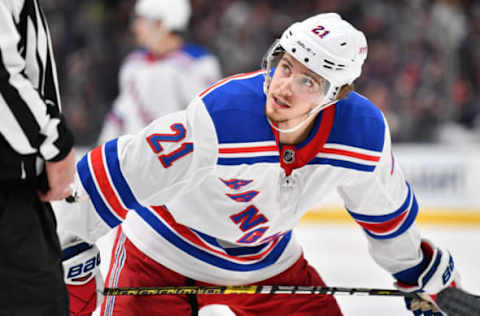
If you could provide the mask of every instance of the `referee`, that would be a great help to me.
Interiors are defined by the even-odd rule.
[[[73,180],[75,159],[73,148],[73,138],[62,117],[56,70],[47,23],[37,0],[0,0],[0,316],[44,316],[68,315],[68,295],[64,285],[59,242],[56,233],[56,222],[49,201],[63,199],[71,193],[70,184]]]

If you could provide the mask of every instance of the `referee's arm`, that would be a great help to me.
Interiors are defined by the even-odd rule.
[[[62,199],[68,190],[68,186],[73,179],[74,168],[73,139],[71,132],[67,128],[61,112],[56,70],[46,21],[36,0],[0,0],[0,112],[2,116],[0,127],[0,132],[12,148],[21,155],[28,155],[35,154],[47,161],[45,165],[50,186],[50,190],[41,196],[43,200],[49,200]]]

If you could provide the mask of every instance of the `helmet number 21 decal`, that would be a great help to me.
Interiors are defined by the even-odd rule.
[[[318,26],[314,28],[313,27],[312,32],[315,34],[319,37],[323,39],[326,35],[330,33],[330,31],[326,30],[325,27],[321,26]]]

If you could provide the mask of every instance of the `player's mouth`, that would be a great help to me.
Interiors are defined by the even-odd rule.
[[[275,96],[272,96],[273,103],[273,107],[276,109],[286,109],[290,108],[290,105],[288,103],[281,99]]]

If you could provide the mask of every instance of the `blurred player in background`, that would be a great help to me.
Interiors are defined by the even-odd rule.
[[[137,0],[134,10],[134,17],[132,28],[135,38],[140,48],[129,54],[121,68],[119,78],[119,94],[113,105],[111,112],[107,116],[99,138],[100,144],[124,134],[135,133],[155,119],[163,115],[184,109],[195,95],[220,78],[221,74],[218,60],[201,45],[184,42],[183,35],[187,28],[191,13],[191,8],[189,0]]]
[[[120,226],[112,254],[112,260],[106,282],[107,287],[141,287],[201,285],[325,285],[320,275],[306,260],[293,232],[300,218],[334,190],[339,192],[349,213],[365,231],[371,254],[377,263],[396,279],[395,286],[406,292],[421,292],[423,299],[408,300],[407,307],[419,315],[441,315],[435,303],[436,294],[444,288],[456,286],[457,272],[450,253],[421,238],[415,220],[418,210],[416,198],[392,153],[389,129],[382,112],[366,98],[353,91],[353,81],[360,76],[367,51],[365,35],[335,13],[317,15],[289,27],[267,53],[261,71],[233,76],[219,82],[196,96],[186,110],[161,117],[137,134],[122,136],[88,152],[77,165],[79,179],[77,203],[60,203],[59,214],[63,214],[61,239],[68,257],[63,261],[71,296],[84,301],[85,307],[71,312],[90,314],[99,298],[94,291],[103,289],[95,262],[99,253],[94,241],[115,227]],[[173,295],[108,297],[102,305],[102,315],[194,315],[199,307],[211,304],[227,304],[236,315],[308,315],[337,316],[342,314],[334,297],[329,295]]]
[[[134,8],[134,15],[131,28],[139,48],[128,55],[120,70],[119,81],[119,94],[114,102],[112,110],[108,113],[97,143],[102,143],[125,134],[136,133],[155,119],[163,115],[173,112],[183,110],[194,96],[216,81],[220,79],[221,75],[220,65],[216,57],[201,45],[184,41],[184,33],[187,29],[191,13],[190,0],[138,0]]]

